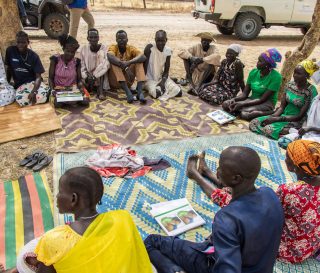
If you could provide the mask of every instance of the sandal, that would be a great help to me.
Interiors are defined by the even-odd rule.
[[[37,162],[39,163],[37,164],[33,167],[33,171],[36,172],[40,171],[42,169],[47,166],[52,162],[53,158],[52,156],[46,156]]]
[[[186,79],[180,79],[177,83],[181,85],[182,86],[187,86],[189,83],[190,82]]]
[[[25,166],[30,162],[31,162],[33,158],[36,153],[43,153],[40,151],[34,151],[32,154],[28,155],[22,160],[20,161],[19,165],[21,166]]]
[[[37,153],[35,154],[34,154],[32,159],[29,163],[28,162],[25,166],[29,168],[31,168],[35,166],[39,161],[43,159],[46,155],[42,153]]]

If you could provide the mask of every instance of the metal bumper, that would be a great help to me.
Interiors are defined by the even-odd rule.
[[[200,18],[206,20],[204,21],[209,21],[213,23],[218,22],[220,17],[221,17],[221,14],[219,13],[199,12],[201,11],[192,11],[191,13],[194,18],[196,19]]]

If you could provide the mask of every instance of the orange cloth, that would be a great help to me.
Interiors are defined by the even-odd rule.
[[[307,174],[313,176],[320,175],[320,143],[312,141],[306,140],[298,140],[289,144],[287,149],[288,155],[293,162],[293,164],[303,170]]]

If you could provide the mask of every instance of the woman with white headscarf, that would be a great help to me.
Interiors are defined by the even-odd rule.
[[[224,101],[229,100],[235,97],[239,91],[244,89],[244,75],[243,70],[244,66],[242,62],[237,58],[240,53],[242,49],[241,45],[237,44],[231,44],[228,48],[226,53],[226,57],[221,63],[221,65],[213,80],[209,83],[202,86],[199,91],[199,97],[210,104],[215,105],[221,105]]]

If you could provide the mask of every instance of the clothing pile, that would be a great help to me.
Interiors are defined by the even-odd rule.
[[[162,170],[167,168],[171,166],[169,162],[161,158],[155,159],[143,158],[137,155],[136,151],[125,147],[118,144],[109,144],[111,145],[103,146],[99,147],[95,153],[86,161],[86,165],[95,170],[102,176],[107,178],[113,176],[128,178],[136,178],[142,176],[146,174],[152,170]]]

